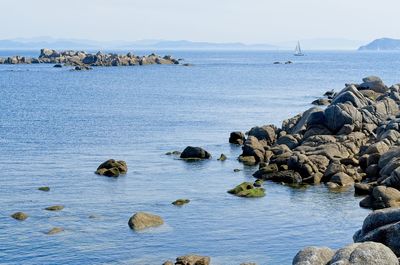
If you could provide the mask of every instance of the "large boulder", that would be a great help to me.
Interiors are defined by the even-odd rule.
[[[378,93],[384,93],[389,90],[388,89],[387,87],[379,77],[375,76],[370,76],[362,79],[363,81],[363,83],[358,86],[358,89],[361,90],[365,89],[372,90]]]
[[[344,125],[348,124],[353,125],[357,128],[361,127],[362,120],[362,116],[360,112],[353,105],[345,103],[339,103],[335,105],[331,105],[324,111],[325,119],[325,125],[328,129],[334,133],[337,133]]]
[[[99,175],[102,175],[110,177],[117,177],[121,174],[126,174],[128,169],[127,166],[126,162],[121,160],[118,161],[113,159],[109,159],[101,164],[97,169],[95,173]]]
[[[400,191],[394,188],[383,186],[377,186],[373,188],[371,195],[370,195],[366,197],[361,201],[360,202],[360,206],[362,207],[376,209],[380,209],[392,207],[399,207],[400,205]]]
[[[338,250],[330,261],[329,265],[368,265],[398,265],[399,263],[397,258],[395,254],[389,248],[384,245],[380,243],[372,242],[367,242],[363,243],[354,243]]]
[[[292,264],[295,265],[327,265],[332,258],[335,252],[331,249],[326,247],[306,247],[298,252],[296,256],[294,258]]]
[[[205,150],[199,147],[187,146],[183,151],[180,156],[180,158],[185,159],[207,159],[211,158],[211,154]]]
[[[163,219],[159,216],[152,214],[144,212],[139,212],[137,213],[136,213],[129,219],[128,224],[131,229],[136,230],[141,230],[152,227],[156,227],[161,225],[164,223]]]
[[[264,161],[265,156],[265,152],[264,145],[254,136],[249,136],[246,140],[243,147],[242,148],[243,151],[241,156],[244,157],[250,156],[255,158],[256,162],[260,162]]]
[[[248,133],[249,136],[253,136],[257,138],[262,144],[267,145],[271,145],[274,143],[275,143],[277,135],[276,134],[276,127],[272,125],[264,125],[266,126],[258,127],[252,127]]]
[[[361,242],[372,241],[381,243],[385,245],[391,249],[397,256],[400,256],[400,208],[390,208],[388,209],[377,210],[369,214],[366,218],[363,223],[362,229],[356,232],[353,237],[354,242]]]

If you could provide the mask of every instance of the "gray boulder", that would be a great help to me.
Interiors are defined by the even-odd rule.
[[[295,265],[327,265],[332,258],[335,252],[331,249],[326,247],[306,247],[297,253],[293,260],[292,264]]]
[[[382,265],[398,265],[399,263],[397,258],[395,254],[389,248],[384,245],[380,243],[372,242],[367,242],[363,243],[355,243],[347,246],[338,250],[333,257],[329,264],[332,265]]]
[[[400,256],[400,208],[390,208],[388,209],[377,210],[369,214],[366,218],[363,223],[362,229],[356,232],[353,237],[354,242],[361,242],[372,241],[381,243],[385,245],[391,249],[397,256]]]
[[[375,76],[370,76],[362,79],[363,81],[364,82],[357,87],[361,90],[364,89],[372,90],[378,93],[384,93],[389,90],[388,89],[387,87],[379,77]]]

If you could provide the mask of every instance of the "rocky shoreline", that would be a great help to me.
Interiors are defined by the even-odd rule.
[[[84,51],[59,51],[45,48],[41,49],[39,57],[35,58],[20,56],[13,56],[5,58],[0,58],[0,64],[38,64],[42,63],[51,64],[55,64],[55,67],[70,66],[75,67],[75,70],[88,70],[92,67],[107,66],[124,66],[147,65],[155,64],[174,65],[180,64],[180,60],[176,59],[169,55],[166,55],[162,57],[153,53],[147,56],[137,56],[132,53],[128,53],[124,55],[121,55],[113,53],[103,53],[99,51],[95,54],[88,53]]]

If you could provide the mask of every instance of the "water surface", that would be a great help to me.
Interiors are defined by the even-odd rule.
[[[296,189],[269,182],[265,184],[267,194],[264,198],[250,199],[237,198],[225,192],[243,181],[251,181],[255,168],[245,167],[236,161],[241,149],[227,143],[230,131],[238,130],[245,131],[256,125],[273,124],[280,125],[283,120],[311,107],[310,102],[332,88],[341,89],[345,83],[358,82],[366,75],[380,75],[388,85],[399,81],[400,53],[312,52],[300,58],[285,52],[176,52],[172,54],[194,64],[193,67],[159,66],[96,68],[92,71],[80,72],[54,68],[50,65],[0,65],[0,163],[1,167],[0,194],[0,264],[158,264],[183,254],[194,253],[212,256],[213,264],[230,265],[251,261],[260,264],[290,264],[293,257],[300,248],[311,245],[324,245],[335,248],[351,243],[353,234],[361,225],[368,211],[358,207],[359,198],[353,196],[353,189],[343,193],[331,193],[323,186]],[[166,222],[164,226],[141,233],[132,232],[126,224],[131,215],[138,211],[148,211],[161,215]],[[214,154],[211,161],[188,163],[163,154],[168,151],[181,150],[188,145],[202,146]],[[123,159],[128,163],[129,171],[127,175],[114,179],[92,174],[99,164],[109,158]],[[30,218],[23,222],[14,221],[9,215],[18,210],[29,214]],[[43,234],[54,226],[64,227],[65,232],[51,237]],[[66,208],[60,212],[47,212],[42,209],[53,204],[63,204]],[[170,204],[179,198],[190,198],[190,204],[180,208]],[[292,65],[272,65],[274,61],[294,60]],[[225,163],[215,160],[222,152],[229,157]],[[51,191],[47,193],[36,190],[41,186],[51,186]],[[15,54],[11,51],[1,51],[0,56]],[[234,174],[233,168],[239,168],[244,170]]]

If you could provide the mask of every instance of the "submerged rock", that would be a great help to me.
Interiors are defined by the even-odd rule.
[[[190,200],[188,199],[179,199],[173,202],[172,203],[172,204],[177,206],[181,206],[190,202]]]
[[[126,174],[128,170],[126,162],[121,160],[117,161],[113,159],[109,159],[101,164],[97,169],[95,173],[99,175],[102,175],[110,177],[117,177],[121,174]]]
[[[47,232],[45,233],[48,235],[52,235],[60,233],[64,231],[64,229],[60,227],[55,227],[51,229]]]
[[[235,195],[235,196],[251,198],[249,197],[261,197],[265,196],[265,191],[263,188],[255,187],[252,183],[248,182],[243,182],[243,183],[228,191],[228,193]]]
[[[64,209],[64,206],[62,205],[53,205],[55,206],[46,207],[45,210],[50,211],[60,211]]]
[[[225,161],[227,159],[226,155],[222,154],[221,154],[219,158],[216,160],[221,161]]]
[[[128,224],[131,229],[136,230],[142,230],[147,228],[160,226],[165,223],[164,222],[162,218],[160,216],[144,212],[140,212],[136,213],[129,219]]]
[[[205,150],[199,147],[187,146],[189,147],[186,147],[182,153],[181,152],[180,158],[185,159],[207,159],[211,158],[211,154]]]
[[[26,213],[22,212],[17,212],[13,214],[12,213],[11,217],[17,220],[22,221],[26,220],[29,216]]]
[[[50,188],[46,186],[42,187],[39,187],[38,190],[47,192],[50,191]]]

